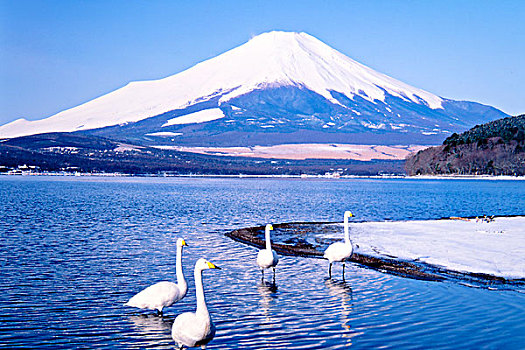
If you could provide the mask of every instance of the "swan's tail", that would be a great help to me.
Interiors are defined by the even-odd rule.
[[[130,300],[125,303],[124,302],[124,306],[136,307],[140,307],[134,298],[131,298]]]

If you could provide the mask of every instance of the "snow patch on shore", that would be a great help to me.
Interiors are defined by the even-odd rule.
[[[525,278],[525,217],[498,217],[490,222],[475,219],[465,220],[438,220],[349,223],[350,235],[357,252],[362,254],[380,257],[395,257],[401,260],[422,262],[450,270],[468,273],[480,273],[512,279]]]

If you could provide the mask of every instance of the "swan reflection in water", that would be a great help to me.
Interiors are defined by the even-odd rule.
[[[277,292],[278,288],[276,282],[270,282],[262,280],[257,286],[257,290],[261,297],[259,302],[266,322],[271,322],[270,308],[272,303],[277,297]]]
[[[352,289],[349,283],[344,281],[339,281],[331,279],[326,279],[325,284],[328,290],[328,293],[331,298],[336,301],[340,301],[340,306],[338,307],[334,303],[334,308],[336,312],[340,309],[340,320],[343,331],[342,337],[346,338],[350,338],[348,345],[352,345],[351,337],[357,335],[351,331],[351,314],[353,310],[353,298]]]
[[[174,317],[160,317],[153,314],[140,314],[136,315],[130,315],[128,318],[134,328],[140,336],[141,340],[151,341],[151,346],[159,346],[159,340],[165,340],[169,343],[171,343],[171,339],[170,334],[172,325],[174,321]]]

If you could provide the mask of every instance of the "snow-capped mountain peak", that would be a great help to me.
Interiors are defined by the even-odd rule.
[[[441,108],[442,98],[427,92],[410,86],[371,69],[349,58],[312,36],[305,33],[285,32],[274,31],[262,34],[253,38],[245,44],[198,65],[180,74],[167,78],[166,81],[176,81],[182,77],[195,79],[193,94],[200,96],[207,96],[220,89],[232,91],[222,97],[222,102],[256,89],[267,86],[282,86],[289,85],[302,86],[321,95],[334,103],[339,103],[331,95],[330,90],[339,92],[351,98],[357,94],[368,100],[384,100],[385,90],[393,95],[419,103],[423,100],[432,108]],[[200,84],[200,78],[204,78],[206,84]]]
[[[159,80],[132,82],[121,88],[84,104],[64,111],[46,119],[35,121],[18,120],[0,127],[0,137],[13,137],[45,132],[86,130],[135,122],[167,112],[188,107],[203,101],[219,97],[219,105],[239,96],[268,87],[291,86],[307,89],[322,96],[333,104],[342,104],[334,98],[332,92],[340,93],[351,100],[358,96],[371,102],[384,101],[386,94],[417,104],[422,104],[432,109],[440,109],[443,105],[443,99],[426,91],[415,88],[371,69],[351,59],[312,36],[305,33],[285,32],[273,31],[256,36],[243,45],[226,52],[216,57],[200,63],[180,73]]]

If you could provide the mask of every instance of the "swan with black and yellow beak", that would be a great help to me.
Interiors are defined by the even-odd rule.
[[[275,279],[275,266],[278,264],[279,260],[278,256],[275,251],[271,249],[270,231],[273,230],[273,226],[271,224],[267,224],[265,228],[265,232],[266,248],[259,251],[257,258],[257,264],[261,269],[262,274],[262,278],[264,278],[264,269],[272,267],[273,271],[274,281]]]
[[[177,284],[169,281],[161,281],[146,288],[131,298],[125,305],[142,309],[158,310],[159,315],[163,315],[163,308],[168,307],[181,300],[187,294],[187,284],[183,274],[182,265],[182,254],[183,246],[187,246],[186,241],[180,237],[177,241],[176,270]]]
[[[172,338],[178,345],[181,350],[184,346],[192,347],[201,346],[204,350],[206,345],[215,337],[215,327],[212,321],[206,305],[205,297],[202,279],[202,271],[208,269],[220,269],[219,267],[202,258],[195,263],[194,276],[196,292],[197,307],[195,312],[188,312],[178,315],[175,320],[172,327]]]
[[[344,278],[345,261],[351,258],[353,252],[353,248],[352,243],[349,236],[349,228],[348,219],[354,215],[349,211],[344,212],[344,242],[336,242],[331,244],[325,251],[323,257],[329,260],[329,278],[331,278],[331,270],[333,262],[343,262],[343,280]]]

